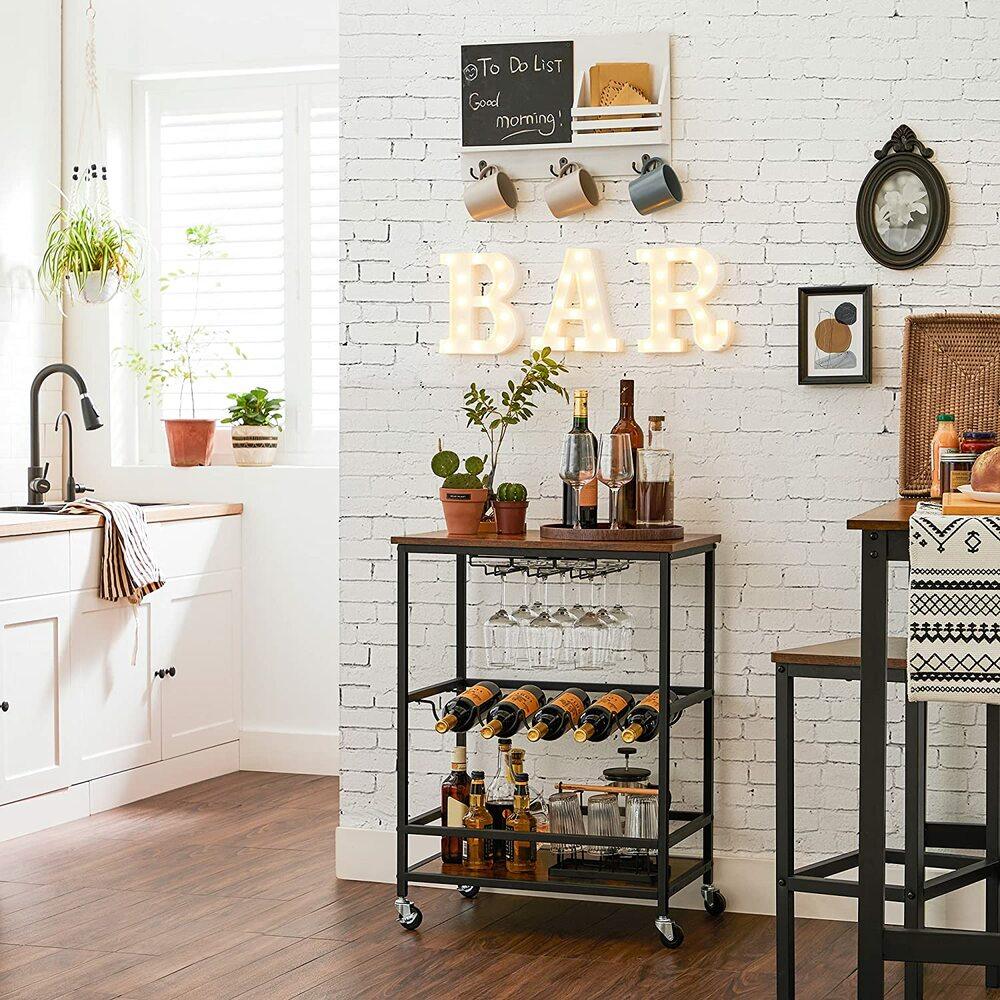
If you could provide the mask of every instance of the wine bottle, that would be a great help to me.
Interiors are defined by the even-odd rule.
[[[612,429],[612,434],[625,434],[630,438],[633,452],[633,469],[638,470],[638,450],[642,448],[644,443],[644,435],[634,416],[634,380],[623,378],[620,382],[620,418]],[[617,498],[617,522],[624,527],[634,527],[637,522],[637,492],[636,475],[631,481],[619,490]]]
[[[451,773],[446,777],[441,787],[442,818],[445,826],[452,827],[460,827],[464,825],[464,818],[468,810],[470,790],[470,777],[466,770],[467,753],[465,747],[456,746],[452,754]],[[463,859],[463,848],[462,839],[458,837],[441,837],[441,856],[444,863],[460,864]]]
[[[536,821],[530,810],[531,795],[529,789],[528,774],[519,772],[516,776],[516,785],[512,812],[506,823],[506,830],[514,832],[536,832]],[[507,841],[506,864],[508,871],[516,873],[534,873],[537,854],[535,841],[513,841]]]
[[[493,681],[482,681],[464,691],[446,704],[442,718],[435,725],[436,732],[445,733],[449,731],[464,732],[472,727],[481,713],[489,709],[501,696],[501,689]]]
[[[601,742],[610,735],[614,727],[628,712],[634,704],[634,697],[625,689],[615,689],[608,692],[586,709],[581,716],[578,727],[574,733],[574,739],[578,742]]]
[[[469,798],[469,808],[464,818],[463,824],[466,829],[485,830],[492,828],[491,816],[485,805],[485,792],[484,771],[472,771]],[[491,871],[493,864],[493,838],[477,837],[467,837],[464,842],[464,866],[467,870],[480,872]]]
[[[574,414],[570,434],[588,434],[594,442],[594,453],[596,458],[598,448],[596,439],[588,426],[588,403],[589,391],[585,389],[575,389],[573,393],[574,403]],[[596,478],[580,489],[580,527],[595,527],[597,523],[598,482]],[[564,482],[563,487],[562,524],[566,527],[574,527],[575,489]]]
[[[576,727],[583,712],[592,703],[589,695],[580,688],[572,687],[567,689],[556,698],[538,710],[534,718],[532,726],[526,734],[528,741],[535,742],[542,740],[548,741],[557,739],[567,731]]]
[[[646,697],[629,712],[623,723],[622,740],[627,743],[650,741],[658,732],[660,721],[660,692],[656,691]],[[681,712],[671,713],[669,722],[671,726],[680,718]],[[668,697],[670,702],[677,700],[677,695],[671,690]]]
[[[495,704],[488,714],[487,723],[481,730],[481,734],[485,739],[497,736],[510,737],[518,731],[527,719],[531,718],[546,702],[546,698],[541,689],[534,685],[528,684],[512,692]]]

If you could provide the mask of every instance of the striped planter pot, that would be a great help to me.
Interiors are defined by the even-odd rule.
[[[274,427],[246,426],[233,426],[231,430],[233,451],[236,465],[250,467],[254,466],[259,467],[273,465],[278,445],[279,429]]]

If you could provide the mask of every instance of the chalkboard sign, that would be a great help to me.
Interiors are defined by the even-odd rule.
[[[462,46],[462,145],[466,147],[489,146],[517,146],[550,143],[568,143],[572,142],[571,111],[574,99],[573,58],[573,41],[506,43]]]

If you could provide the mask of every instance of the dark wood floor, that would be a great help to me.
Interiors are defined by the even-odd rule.
[[[669,952],[657,943],[650,908],[485,893],[469,902],[453,890],[414,888],[425,917],[419,932],[404,932],[396,925],[391,886],[337,881],[334,875],[334,834],[339,809],[336,779],[245,772],[213,780],[0,845],[0,999],[7,1000],[184,998],[188,1000],[316,1000],[357,997],[450,998],[487,995],[491,1000],[638,997],[683,1000],[774,998],[773,921],[767,918],[728,913],[716,922],[699,911],[678,914],[687,934],[683,949]],[[853,997],[854,927],[845,923],[804,921],[800,932],[799,996],[804,1000],[848,1000]],[[926,996],[962,1000],[985,996],[979,970],[930,970]],[[889,996],[901,1000],[900,969],[891,968]]]

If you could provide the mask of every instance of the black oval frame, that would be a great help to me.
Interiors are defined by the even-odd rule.
[[[857,200],[856,218],[859,235],[866,250],[876,262],[893,269],[908,269],[923,263],[935,253],[943,241],[949,221],[950,205],[947,188],[941,175],[929,160],[930,150],[923,155],[911,152],[895,152],[880,159],[871,169],[862,183]],[[888,248],[880,238],[874,223],[874,199],[883,182],[894,173],[908,169],[922,181],[928,194],[928,226],[923,238],[916,246],[906,252],[897,252]]]

